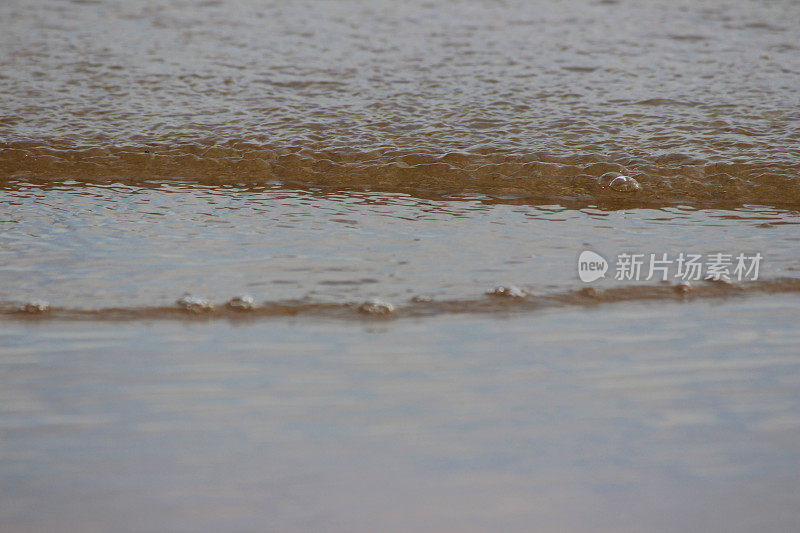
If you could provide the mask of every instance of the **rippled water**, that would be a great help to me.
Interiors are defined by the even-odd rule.
[[[791,1],[695,2],[547,1],[360,2],[6,0],[0,8],[0,531],[273,531],[476,530],[743,531],[796,529],[798,492],[798,293],[800,289],[800,3]],[[602,254],[762,254],[759,279],[729,283],[598,280],[589,286],[578,279],[577,260],[583,249]]]
[[[597,250],[611,258],[622,252],[669,253],[760,253],[764,255],[758,281],[721,287],[699,282],[692,296],[737,294],[747,287],[782,292],[800,290],[797,255],[800,219],[795,212],[760,206],[747,206],[731,210],[701,209],[686,206],[624,210],[502,203],[478,199],[427,199],[399,193],[343,192],[289,189],[279,185],[255,188],[160,184],[147,187],[124,185],[85,185],[68,182],[46,186],[18,183],[1,191],[0,204],[6,220],[0,221],[0,258],[4,269],[0,311],[13,312],[27,301],[46,300],[56,311],[121,309],[138,316],[149,311],[159,316],[186,292],[220,305],[236,295],[249,294],[270,313],[313,311],[337,316],[354,304],[377,296],[410,313],[469,312],[594,302],[579,293],[586,287],[577,277],[577,257],[582,249]],[[672,286],[660,287],[659,281],[616,281],[613,272],[593,285],[611,301],[644,298],[680,298]],[[488,297],[484,293],[502,284],[517,286],[531,295],[523,303]]]
[[[498,197],[603,198],[610,196],[590,179],[610,170],[625,170],[643,184],[638,201],[797,204],[800,200],[800,98],[800,50],[796,33],[800,12],[797,2],[648,3],[642,6],[613,2],[405,2],[399,5],[389,2],[243,2],[4,2],[0,9],[3,31],[0,37],[0,88],[5,98],[0,125],[0,158],[5,175],[59,179],[65,176],[99,179],[184,177],[196,180],[257,183],[272,180],[345,186],[448,192],[476,191]]]

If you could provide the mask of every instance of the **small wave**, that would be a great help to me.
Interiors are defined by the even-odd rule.
[[[800,293],[800,279],[787,278],[739,284],[720,282],[707,282],[693,286],[686,284],[638,285],[601,289],[593,287],[541,296],[518,289],[512,295],[507,288],[490,290],[482,296],[473,299],[437,300],[423,296],[416,296],[401,305],[376,299],[362,302],[327,303],[304,300],[275,301],[258,304],[249,302],[245,308],[222,302],[218,305],[209,302],[202,310],[182,304],[166,307],[118,307],[99,309],[81,309],[44,305],[33,306],[11,302],[0,303],[0,317],[8,319],[47,320],[123,321],[161,319],[166,320],[248,320],[284,317],[311,317],[352,320],[400,318],[419,318],[450,314],[477,314],[522,313],[568,306],[589,307],[598,305],[641,301],[668,302],[713,298],[728,298],[759,294]]]
[[[293,186],[316,186],[432,194],[479,194],[498,199],[536,198],[545,200],[606,201],[622,200],[640,205],[680,203],[690,205],[753,204],[800,207],[800,162],[785,160],[770,162],[713,162],[680,153],[655,154],[649,157],[621,156],[611,159],[592,154],[559,157],[540,152],[527,154],[507,152],[487,146],[478,146],[459,152],[418,152],[388,149],[368,151],[306,147],[271,146],[243,141],[232,141],[227,143],[186,143],[140,146],[76,147],[67,145],[26,142],[0,143],[0,183],[18,180],[37,182],[57,182],[72,179],[89,182],[123,182],[142,183],[169,180],[187,180],[205,184],[257,185],[278,182]],[[636,180],[642,186],[636,191],[619,191],[602,185],[599,179],[606,172],[621,172]]]
[[[695,103],[667,98],[651,98],[634,102],[633,105],[654,106],[686,106],[691,107],[699,105]]]
[[[697,34],[669,34],[666,38],[673,40],[691,42],[697,42],[709,40],[709,37],[703,35]]]

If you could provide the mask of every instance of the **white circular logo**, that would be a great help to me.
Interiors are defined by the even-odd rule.
[[[604,277],[608,269],[608,262],[600,255],[590,250],[586,250],[580,253],[578,260],[578,274],[581,281],[589,283]]]

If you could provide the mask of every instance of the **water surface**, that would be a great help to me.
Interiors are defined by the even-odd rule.
[[[556,1],[361,2],[10,0],[0,3],[0,412],[0,531],[600,531],[793,531],[800,522],[800,444],[798,340],[800,165],[800,3],[789,1],[696,2]],[[576,261],[583,249],[602,254],[762,254],[759,279],[721,283],[602,279],[589,286],[578,279]],[[613,171],[636,179],[639,190],[616,191],[603,176]],[[254,296],[254,310],[232,311],[224,302],[243,293]],[[192,312],[175,303],[187,292],[215,307]],[[394,306],[390,314],[363,313],[362,303],[376,297]]]
[[[452,315],[385,322],[362,322],[301,318],[278,318],[247,323],[148,321],[115,323],[110,327],[91,322],[4,322],[2,331],[0,449],[0,529],[8,531],[264,531],[485,530],[670,531],[700,528],[709,531],[789,531],[798,523],[800,426],[797,298],[793,295],[678,303],[605,304],[595,310],[555,309],[520,315]]]

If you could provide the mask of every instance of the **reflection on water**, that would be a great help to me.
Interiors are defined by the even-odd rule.
[[[226,323],[124,322],[109,328],[86,322],[4,323],[2,334],[0,425],[0,517],[6,530],[222,531],[337,531],[548,530],[671,531],[701,528],[710,531],[790,531],[800,518],[797,508],[800,429],[797,300],[791,295],[716,303],[610,305],[597,311],[574,308],[514,317],[447,316],[380,323],[282,319],[239,325]]]
[[[558,205],[497,204],[475,199],[450,200],[422,199],[399,193],[330,192],[272,187],[255,188],[186,186],[175,183],[146,188],[118,184],[105,186],[68,183],[44,187],[19,183],[1,190],[0,251],[4,282],[0,288],[0,304],[44,299],[55,307],[74,309],[126,308],[171,306],[186,292],[220,305],[237,295],[250,294],[260,303],[293,300],[322,304],[358,302],[378,296],[397,306],[419,295],[437,300],[475,300],[499,284],[513,284],[537,297],[573,291],[586,286],[578,280],[576,261],[581,249],[593,249],[610,258],[621,252],[654,253],[762,253],[765,257],[760,274],[761,280],[796,279],[798,218],[794,212],[756,206],[719,210],[672,207],[653,209],[604,210],[592,207],[571,210]],[[598,287],[618,286],[611,273]],[[793,280],[786,288],[796,290]]]

